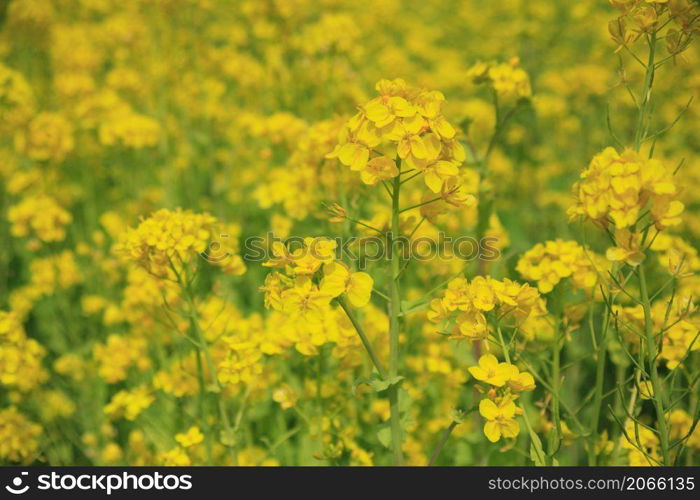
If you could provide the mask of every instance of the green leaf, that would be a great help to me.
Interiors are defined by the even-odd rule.
[[[545,464],[540,457],[541,455],[538,454],[537,448],[534,442],[531,442],[530,449],[530,457],[536,466],[545,466]],[[541,449],[541,444],[540,447]]]
[[[381,392],[387,390],[392,386],[400,383],[405,378],[402,376],[398,376],[382,379],[377,373],[373,373],[370,377],[359,377],[354,384],[353,391],[354,393],[359,385],[365,384],[372,388],[376,392]]]
[[[380,427],[377,433],[378,440],[385,448],[390,448],[391,444],[391,430],[389,424],[385,424]]]

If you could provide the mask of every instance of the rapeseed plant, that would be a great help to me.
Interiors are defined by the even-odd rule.
[[[395,0],[288,1],[11,0],[0,5],[0,465],[354,465],[697,465],[700,458],[700,318],[698,314],[700,214],[697,108],[700,11],[693,0],[617,0],[574,3],[534,0],[414,2]]]

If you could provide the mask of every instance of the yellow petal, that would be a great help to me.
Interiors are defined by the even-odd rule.
[[[481,368],[485,370],[496,368],[499,364],[498,360],[494,355],[490,354],[485,354],[480,357],[478,363]]]
[[[348,301],[355,307],[363,307],[369,303],[373,285],[373,279],[369,274],[362,272],[357,272],[351,274],[349,284],[347,290]]]
[[[489,441],[494,443],[498,441],[501,436],[501,432],[500,425],[495,421],[487,421],[484,427],[484,433]]]
[[[517,436],[519,432],[520,428],[518,422],[515,420],[508,420],[501,423],[500,427],[500,431],[505,438],[513,438]]]
[[[320,285],[320,291],[333,297],[337,297],[345,291],[346,285],[348,279],[349,273],[348,269],[343,265],[336,263],[330,263],[323,266],[324,276]]]
[[[497,406],[492,400],[488,399],[482,399],[479,404],[479,411],[482,416],[487,419],[490,420],[497,418],[499,411]]]

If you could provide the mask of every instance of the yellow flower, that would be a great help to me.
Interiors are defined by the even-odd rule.
[[[438,322],[442,321],[450,317],[450,311],[447,310],[444,305],[444,301],[438,298],[436,298],[431,300],[430,305],[430,309],[427,313],[427,317],[429,321]]]
[[[500,98],[505,100],[528,99],[531,97],[532,93],[530,81],[528,74],[519,66],[519,60],[516,58],[506,63],[486,62],[478,62],[470,68],[469,73],[475,83],[485,83],[491,87],[497,93]]]
[[[48,375],[42,366],[42,360],[46,353],[44,347],[32,338],[28,338],[17,314],[0,310],[0,385],[26,392],[38,386],[47,379]]]
[[[135,149],[140,149],[157,145],[160,138],[161,130],[160,124],[156,120],[129,110],[123,110],[121,109],[109,114],[109,117],[100,124],[98,132],[100,141],[103,145],[108,146],[119,144],[125,147]]]
[[[14,406],[10,406],[0,410],[0,459],[17,463],[26,463],[30,462],[35,458],[38,451],[39,443],[39,439],[42,434],[42,427],[31,421]]]
[[[198,426],[191,426],[186,433],[180,433],[176,434],[175,439],[183,448],[187,448],[203,442],[204,436],[200,430]]]
[[[540,293],[549,293],[562,279],[571,278],[572,285],[576,288],[592,292],[599,280],[606,275],[610,267],[609,263],[599,255],[573,241],[565,241],[557,238],[556,240],[538,244],[524,254],[517,263],[516,269],[525,279],[536,281]]]
[[[150,272],[161,277],[171,276],[174,267],[179,273],[186,264],[196,258],[201,259],[211,240],[219,236],[216,218],[207,213],[197,214],[189,210],[173,210],[161,209],[142,221],[137,228],[128,230],[120,235],[115,251],[126,258],[137,262]]]
[[[373,279],[369,274],[362,272],[351,272],[344,263],[336,262],[324,265],[324,275],[320,287],[321,291],[335,297],[343,293],[347,294],[348,302],[356,307],[363,307],[369,303],[373,286]]]
[[[282,409],[288,409],[293,407],[296,403],[298,396],[287,384],[283,384],[273,390],[272,399],[280,405]]]
[[[62,161],[74,148],[73,127],[62,115],[45,112],[35,116],[28,124],[26,130],[19,130],[15,136],[15,149],[33,160],[41,161],[52,160],[58,162]]]
[[[350,167],[354,171],[360,171],[364,169],[369,160],[369,149],[361,144],[357,143],[347,142],[340,147],[336,152],[330,154],[329,157],[336,157],[344,164]]]
[[[472,281],[469,288],[469,292],[472,299],[472,303],[476,309],[483,311],[489,311],[494,309],[496,301],[495,293],[487,280],[481,276],[477,276]]]
[[[0,63],[0,103],[0,130],[4,132],[10,131],[19,126],[25,123],[32,113],[34,108],[34,97],[31,88],[25,78],[19,73]]]
[[[159,459],[162,465],[167,466],[190,466],[192,462],[190,458],[184,449],[180,447],[176,447],[165,453],[160,454]]]
[[[497,404],[489,399],[484,399],[480,401],[479,408],[480,413],[487,421],[484,427],[484,433],[489,441],[496,442],[502,437],[507,438],[513,438],[517,436],[520,430],[518,422],[514,418],[516,411],[516,407],[513,401],[509,398],[504,398]]]
[[[488,335],[488,327],[486,319],[481,311],[471,310],[466,312],[460,313],[457,317],[457,323],[459,334],[473,341],[486,339]]]
[[[361,180],[366,184],[371,185],[375,185],[384,180],[387,180],[396,177],[399,173],[396,163],[391,159],[385,156],[380,156],[370,160],[361,170]]]
[[[98,364],[98,374],[109,383],[116,383],[126,378],[128,369],[134,365],[143,370],[150,366],[150,361],[147,355],[147,345],[145,339],[136,337],[128,337],[115,334],[110,334],[107,339],[107,342],[103,344],[96,344],[93,348],[93,355]]]
[[[441,93],[419,88],[410,87],[401,79],[391,80],[381,80],[375,85],[379,96],[360,107],[360,111],[348,121],[339,135],[339,142],[326,158],[338,158],[342,164],[349,166],[351,170],[360,172],[360,177],[365,184],[372,185],[399,175],[399,169],[394,159],[398,157],[405,168],[419,170],[424,176],[425,183],[433,193],[441,193],[446,183],[450,183],[453,191],[458,191],[459,169],[466,157],[463,147],[455,140],[456,130],[440,112],[446,99]]]
[[[511,364],[511,372],[508,379],[508,387],[514,392],[524,392],[534,390],[536,386],[534,378],[529,372],[520,372],[517,366]]]
[[[100,460],[106,463],[114,464],[122,460],[123,455],[123,451],[117,443],[111,442],[106,445],[102,450],[100,454]]]
[[[238,465],[244,467],[248,466],[269,467],[274,467],[279,466],[279,462],[276,459],[269,457],[263,449],[254,446],[240,450],[238,457]]]
[[[114,395],[109,404],[104,407],[104,412],[112,418],[118,418],[122,416],[128,420],[135,420],[138,415],[149,406],[156,399],[150,393],[149,389],[144,386],[140,386],[133,389],[120,391]]]
[[[288,314],[311,323],[320,323],[323,317],[323,313],[329,304],[332,297],[328,292],[320,290],[310,280],[306,279],[300,281],[292,288],[286,290],[281,293],[281,299],[283,311]]]
[[[512,318],[519,325],[537,316],[543,316],[546,312],[544,303],[537,290],[527,284],[520,284],[506,278],[502,282],[489,277],[476,276],[470,284],[465,277],[458,277],[450,281],[439,304],[433,300],[431,304],[431,310],[428,314],[429,319],[436,322],[448,319],[452,311],[461,311],[457,316],[457,326],[450,335],[455,338],[467,338],[471,340],[479,340],[488,337],[488,326],[484,313],[492,311],[502,314],[502,318]]]
[[[500,387],[506,384],[510,377],[512,372],[512,365],[504,362],[500,363],[494,355],[490,354],[486,354],[481,356],[478,362],[478,366],[473,366],[468,369],[471,375],[476,379],[497,387]]]
[[[438,161],[424,169],[425,182],[432,192],[436,193],[440,193],[443,188],[443,185],[450,180],[456,178],[459,173],[459,165],[449,161]]]
[[[684,209],[683,203],[678,200],[679,193],[673,169],[661,161],[648,158],[635,151],[626,150],[619,154],[613,147],[608,147],[592,159],[588,167],[581,173],[579,182],[574,185],[574,191],[578,202],[568,210],[570,217],[584,217],[595,221],[606,227],[612,221],[618,230],[626,230],[635,225],[645,207],[649,206],[649,214],[658,231],[668,227],[678,225],[681,221],[680,215]],[[625,261],[633,265],[639,264],[641,256],[637,249],[630,246],[630,241],[622,242],[616,237],[617,247],[608,254],[608,258],[614,261]]]
[[[65,226],[73,220],[71,214],[63,208],[51,197],[44,195],[28,196],[24,198],[17,204],[10,207],[7,214],[8,221],[12,224],[11,231],[13,236],[20,237],[34,236],[45,242],[52,242],[64,240],[66,235]]]

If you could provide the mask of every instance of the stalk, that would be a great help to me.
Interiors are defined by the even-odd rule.
[[[643,139],[645,124],[647,117],[651,95],[655,70],[655,59],[656,37],[656,31],[650,36],[649,43],[649,52],[644,82],[642,98],[640,104],[636,127],[634,143],[636,151],[639,151]]]
[[[654,395],[652,399],[656,411],[658,432],[663,461],[663,465],[670,465],[669,452],[669,440],[668,429],[665,418],[663,382],[659,378],[656,360],[657,356],[656,343],[652,320],[651,307],[644,267],[644,262],[639,267],[638,273],[641,299],[644,313],[644,330],[646,342],[646,354]],[[648,116],[655,70],[656,32],[652,32],[648,40],[649,50],[644,83],[635,133],[635,150],[639,152],[643,139],[645,126]]]
[[[389,243],[390,271],[389,275],[390,285],[390,321],[389,344],[389,364],[388,373],[390,378],[395,380],[399,371],[399,324],[400,302],[401,302],[399,285],[400,265],[399,242],[398,237],[399,233],[400,191],[401,182],[399,174],[393,181],[391,230]],[[398,384],[392,384],[389,389],[391,443],[394,465],[402,465],[403,461],[402,446],[402,432],[400,418]]]
[[[201,421],[205,436],[205,444],[207,459],[209,463],[212,463],[212,441],[211,426],[207,416],[206,393],[206,385],[203,368],[201,352],[197,351],[196,356],[196,363],[199,388],[198,400],[199,408],[199,417]]]
[[[224,429],[226,436],[226,443],[224,443],[229,449],[230,455],[234,465],[237,465],[237,457],[233,443],[229,442],[232,437],[232,429],[228,415],[223,401],[221,396],[223,389],[217,375],[214,363],[208,348],[206,340],[201,330],[198,315],[195,307],[193,294],[190,286],[185,284],[179,280],[182,288],[184,297],[187,303],[191,327],[196,336],[198,355],[203,357],[212,382],[217,392],[217,400],[220,420]],[[205,388],[200,387],[200,391]]]
[[[666,423],[664,404],[664,390],[663,383],[659,378],[656,360],[657,356],[656,342],[653,327],[651,313],[651,304],[649,298],[644,268],[641,264],[639,270],[639,277],[641,297],[644,314],[644,326],[646,341],[646,352],[650,375],[654,393],[653,401],[657,417],[657,422],[660,444],[663,460],[663,465],[671,465],[669,451],[669,442],[668,427]]]
[[[428,465],[433,466],[437,460],[437,459],[445,444],[446,443],[455,427],[458,425],[458,422],[452,421],[450,425],[444,430],[440,440],[438,444],[431,455]]]
[[[387,374],[380,360],[366,334],[362,326],[348,307],[344,299],[338,297],[338,303],[347,315],[356,331],[376,370],[382,378],[386,378]]]
[[[556,328],[554,349],[552,359],[552,383],[551,381],[552,407],[553,433],[550,438],[549,443],[549,456],[554,462],[554,456],[558,450],[561,444],[560,401],[559,395],[561,374],[561,338],[560,334],[561,324],[562,323],[558,322]]]
[[[698,390],[691,392],[689,405],[688,409],[692,409],[693,413],[692,414],[694,419],[697,418],[698,398]],[[692,447],[687,447],[686,449],[685,466],[692,466],[694,463],[693,459],[694,451]],[[698,373],[698,357],[695,357],[692,362],[691,369],[691,373]],[[681,452],[680,448],[678,453]]]
[[[607,333],[609,322],[609,314],[606,310],[605,318],[598,343],[595,388],[593,403],[593,413],[591,418],[590,435],[588,446],[588,465],[593,466],[597,465],[596,441],[598,437],[598,432],[601,408],[603,397],[603,390],[607,352],[607,346],[609,337]]]

